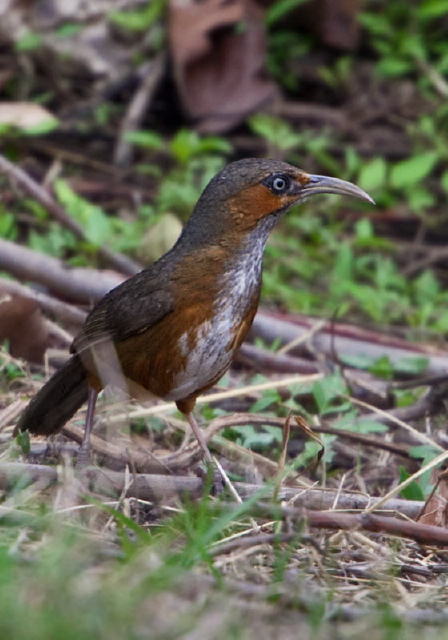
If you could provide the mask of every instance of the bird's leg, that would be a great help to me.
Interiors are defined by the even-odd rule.
[[[85,428],[83,440],[78,452],[76,466],[76,470],[87,466],[90,462],[90,436],[92,431],[94,414],[98,393],[94,388],[89,386],[88,397],[87,411],[85,423]]]
[[[203,434],[202,430],[199,426],[192,410],[185,414],[202,451],[208,467],[213,470],[213,475],[212,494],[216,495],[222,492],[225,484],[225,480],[217,467],[215,466],[214,461]]]
[[[186,416],[193,432],[198,442],[201,449],[206,460],[210,465],[214,464],[212,456],[205,439],[202,430],[199,426],[195,417],[191,410]]]

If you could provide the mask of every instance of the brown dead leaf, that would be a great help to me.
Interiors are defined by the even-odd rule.
[[[299,431],[301,431],[310,439],[317,443],[320,447],[319,451],[317,454],[316,460],[311,462],[308,468],[315,466],[320,462],[325,452],[325,446],[320,436],[312,430],[312,427],[308,423],[304,417],[296,415],[294,418]]]
[[[431,483],[434,484],[434,489],[426,502],[418,521],[423,524],[447,528],[448,522],[448,474],[447,470],[443,471],[434,468],[431,475]]]
[[[178,90],[185,110],[193,118],[199,120],[198,130],[209,133],[222,133],[240,122],[250,113],[271,101],[277,94],[277,88],[273,81],[266,77],[265,70],[266,41],[262,12],[253,0],[171,0],[169,30],[170,45]]]
[[[0,343],[6,340],[9,342],[9,351],[13,357],[22,358],[32,362],[42,363],[45,351],[48,347],[49,333],[47,326],[36,301],[20,296],[14,296],[0,291]]]

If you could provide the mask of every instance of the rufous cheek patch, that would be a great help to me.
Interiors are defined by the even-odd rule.
[[[288,205],[291,201],[291,196],[284,194],[280,195],[276,195],[267,187],[262,184],[256,184],[242,190],[228,201],[229,210],[233,219],[236,223],[244,221],[248,226],[266,216],[271,214]]]

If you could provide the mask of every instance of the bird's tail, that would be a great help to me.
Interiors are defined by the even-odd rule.
[[[20,431],[28,431],[37,435],[50,435],[61,429],[87,399],[88,395],[88,384],[85,369],[78,355],[73,355],[61,369],[57,371],[32,399],[22,414],[14,430],[14,436]]]

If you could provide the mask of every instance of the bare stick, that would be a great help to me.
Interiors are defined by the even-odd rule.
[[[447,351],[413,344],[404,340],[343,323],[329,322],[327,327],[323,328],[312,340],[313,350],[332,360],[335,350],[337,355],[354,356],[360,353],[374,360],[384,355],[388,356],[392,363],[398,363],[403,359],[417,356],[428,359],[426,375],[446,373]],[[284,343],[289,343],[297,339],[301,335],[307,333],[314,320],[305,316],[295,316],[294,321],[282,318],[275,314],[261,312],[256,315],[250,335],[260,337],[268,343],[279,339]],[[310,353],[304,344],[297,349],[290,352],[294,355],[301,355]]]
[[[27,280],[41,284],[45,286],[64,298],[70,298],[78,302],[90,303],[95,302],[102,298],[109,290],[121,283],[124,279],[115,274],[93,269],[81,268],[70,268],[60,260],[0,238],[0,270],[8,272],[21,280]]]
[[[293,501],[295,507],[282,507],[283,515],[291,515],[296,518],[303,515],[303,508],[320,511],[331,508],[337,494],[337,509],[362,510],[380,500],[359,493],[311,488],[306,490],[290,487],[282,486],[279,496],[280,500]],[[203,480],[192,476],[172,476],[152,474],[135,474],[127,489],[126,496],[157,502],[187,495],[200,495],[204,485]],[[0,489],[9,489],[18,481],[22,482],[27,478],[31,483],[38,482],[48,486],[58,482],[58,473],[56,468],[50,466],[13,462],[0,465]],[[88,466],[80,474],[92,491],[118,498],[122,493],[127,481],[126,474]],[[408,518],[416,518],[424,502],[394,499],[382,505],[382,514],[389,513],[390,516],[399,512]],[[275,491],[273,486],[252,484],[237,482],[235,486],[240,496],[246,499],[258,493],[265,499]],[[270,516],[274,513],[274,507],[259,507],[267,512],[271,509]],[[331,511],[335,518],[341,514],[339,512]],[[280,507],[276,505],[277,512]]]
[[[309,511],[306,516],[310,527],[326,528],[351,531],[359,529],[372,532],[383,533],[396,536],[410,538],[422,544],[427,544],[446,547],[448,544],[448,530],[443,528],[395,518],[389,518],[377,515],[370,515],[337,514],[333,512]]]

